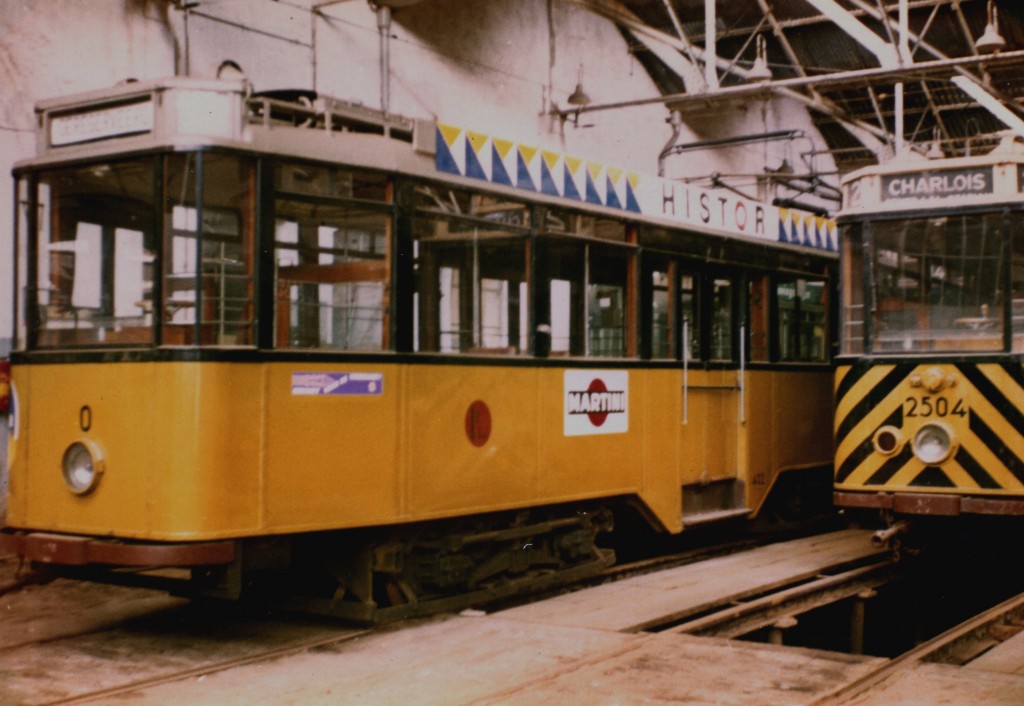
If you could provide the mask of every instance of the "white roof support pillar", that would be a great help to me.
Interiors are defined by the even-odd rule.
[[[897,157],[901,156],[906,149],[905,128],[904,83],[900,80],[895,87],[895,122],[894,126],[895,140],[895,152]],[[899,0],[898,20],[899,24],[899,43],[898,60],[901,65],[907,65],[912,62],[909,46],[909,12],[907,0]]]
[[[705,0],[705,77],[708,90],[713,91],[718,89],[719,85],[717,74],[717,50],[716,46],[717,28],[717,19],[716,0]]]

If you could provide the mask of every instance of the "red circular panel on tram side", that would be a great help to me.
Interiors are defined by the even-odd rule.
[[[488,442],[492,429],[492,420],[489,408],[485,402],[476,399],[468,408],[465,417],[465,430],[470,443],[479,448]]]
[[[609,412],[589,412],[588,415],[590,421],[595,427],[599,427],[603,425],[607,419]],[[608,391],[604,382],[599,378],[595,378],[590,384],[587,389],[587,393],[602,393]]]

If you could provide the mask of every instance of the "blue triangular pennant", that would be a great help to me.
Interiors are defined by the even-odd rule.
[[[617,193],[610,178],[606,178],[607,206],[618,209],[623,209]]]
[[[536,187],[530,174],[526,163],[521,153],[517,154],[517,181],[516,185],[518,188],[525,189],[532,191],[537,191]]]
[[[495,183],[510,186],[514,186],[505,166],[496,147],[492,146],[492,170],[491,181]]]
[[[466,171],[465,176],[484,180],[489,180],[477,155],[469,139],[468,138],[465,142]]]
[[[437,130],[435,134],[436,138],[435,157],[435,167],[438,171],[457,175],[461,174],[456,161],[449,148],[441,131]]]
[[[626,187],[626,210],[636,213],[640,213],[641,211],[633,189],[631,184],[627,178]]]
[[[546,163],[542,158],[541,163],[541,192],[553,196],[561,196],[554,181],[554,180]]]
[[[564,168],[564,197],[576,200],[582,200],[580,195],[567,165]]]
[[[586,176],[586,202],[598,205],[604,205],[590,176],[589,171]]]

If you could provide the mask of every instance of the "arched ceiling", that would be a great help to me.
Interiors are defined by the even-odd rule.
[[[841,173],[872,162],[895,151],[900,113],[906,147],[923,151],[941,148],[947,156],[985,148],[1019,116],[1024,116],[1024,2],[1009,0],[905,0],[906,33],[900,33],[900,2],[893,0],[591,0],[571,0],[616,21],[634,53],[658,85],[662,100],[688,120],[699,120],[733,102],[770,94],[787,95],[808,107]],[[755,63],[760,42],[770,75],[757,73]],[[978,43],[996,29],[1004,44]],[[984,107],[985,98],[974,85],[993,97],[994,109]],[[610,109],[611,105],[585,105],[584,111]],[[1004,105],[1010,116],[999,119],[995,113]],[[955,84],[970,81],[970,95]],[[905,36],[905,51],[897,51]]]

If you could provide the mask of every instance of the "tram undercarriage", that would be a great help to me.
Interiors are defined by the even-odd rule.
[[[604,508],[593,513],[581,509],[563,516],[526,512],[463,521],[430,523],[407,527],[260,540],[243,543],[240,555],[227,567],[194,572],[190,590],[201,595],[279,600],[285,607],[362,622],[383,622],[461,608],[582,578],[614,563],[615,552],[597,547],[597,536],[613,528],[612,513]]]

